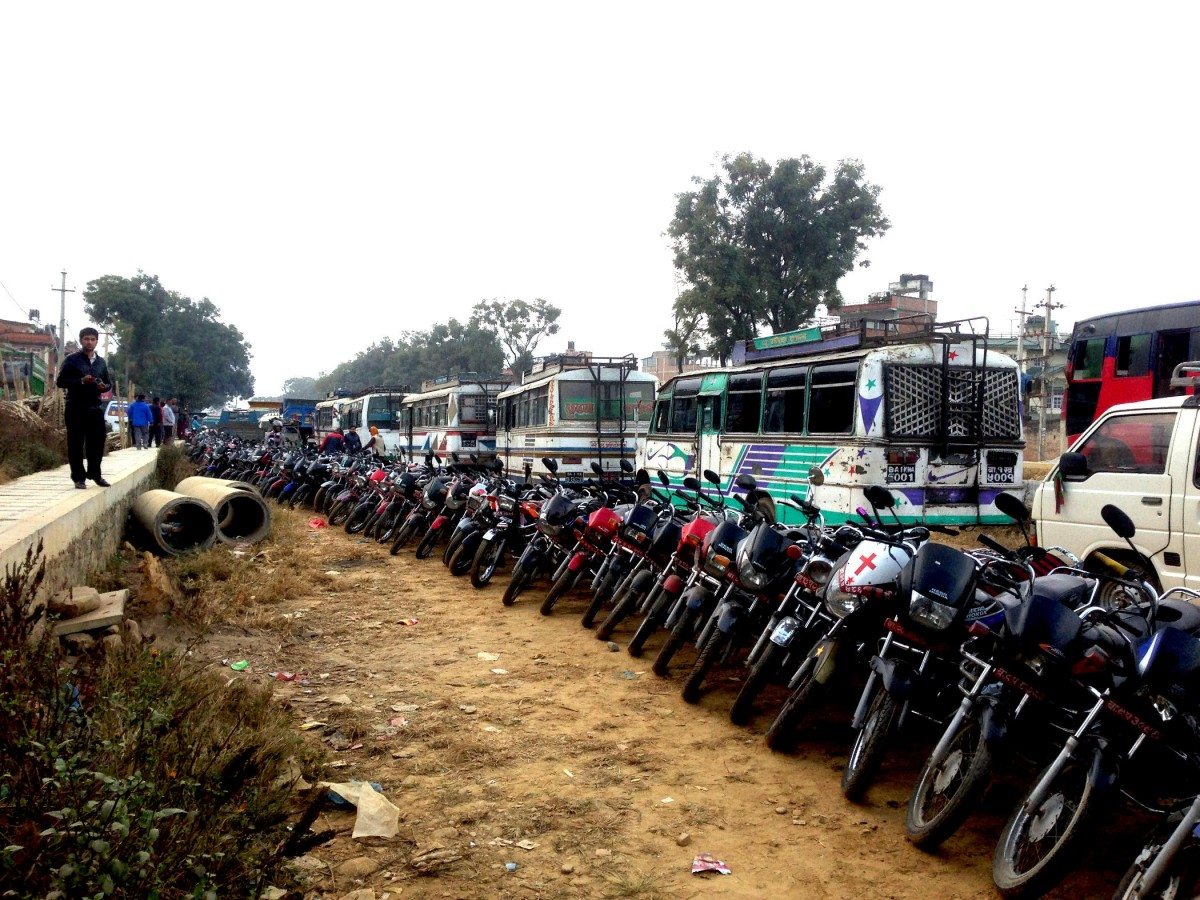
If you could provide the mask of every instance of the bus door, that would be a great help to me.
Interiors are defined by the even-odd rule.
[[[723,422],[723,400],[728,376],[723,372],[704,375],[698,399],[697,418],[696,463],[695,475],[703,482],[703,471],[707,469],[715,472],[724,479],[726,473],[721,471],[721,443],[720,438]]]

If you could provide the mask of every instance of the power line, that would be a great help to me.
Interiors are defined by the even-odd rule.
[[[20,304],[12,294],[2,280],[0,280],[0,288],[2,288],[11,301],[21,310],[24,315],[28,316],[29,314],[27,310],[23,307]]]

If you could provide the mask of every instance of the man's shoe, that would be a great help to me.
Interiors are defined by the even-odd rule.
[[[98,478],[94,480],[97,485],[101,487],[108,487],[112,485],[108,482],[103,478]]]
[[[87,486],[85,481],[76,481],[73,486],[77,489],[86,489]]]

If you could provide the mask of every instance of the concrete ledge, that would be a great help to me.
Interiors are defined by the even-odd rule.
[[[0,572],[20,563],[30,548],[42,542],[48,572],[43,587],[43,595],[51,594],[71,585],[86,583],[87,577],[119,548],[123,535],[127,513],[135,498],[153,485],[158,449],[139,450],[131,448],[106,455],[103,464],[104,477],[112,486],[103,489],[89,482],[86,490],[75,489],[66,466],[21,478],[0,487]]]

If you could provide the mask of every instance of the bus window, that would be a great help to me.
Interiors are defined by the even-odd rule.
[[[483,421],[481,414],[483,410],[482,396],[478,395],[464,395],[459,398],[459,421],[463,424],[476,424]]]
[[[766,403],[763,421],[763,431],[769,433],[803,433],[805,423],[805,411],[806,387],[808,371],[807,367],[778,368],[768,373]]]
[[[537,389],[531,392],[530,425],[546,425],[548,421],[547,417],[548,407],[548,398],[549,388],[548,385]]]
[[[701,430],[708,433],[720,432],[722,420],[721,413],[721,399],[720,395],[701,397],[700,404]]]
[[[756,433],[759,429],[762,406],[762,372],[739,375],[731,375],[728,386],[728,402],[725,431],[735,433]]]
[[[686,397],[675,397],[672,402],[670,431],[674,433],[694,433],[696,429],[696,409],[697,399],[695,395]]]
[[[661,434],[669,432],[671,400],[659,400],[655,405],[655,410],[653,419],[650,428],[650,433]]]
[[[1089,378],[1101,378],[1106,338],[1093,338],[1095,339],[1076,341],[1072,352],[1074,377],[1078,379]]]
[[[1117,341],[1116,368],[1115,374],[1119,377],[1131,377],[1148,375],[1150,371],[1150,333],[1119,337]]]
[[[810,400],[808,428],[809,433],[850,433],[853,429],[855,405],[854,401],[858,367],[858,362],[813,366],[811,377]]]

